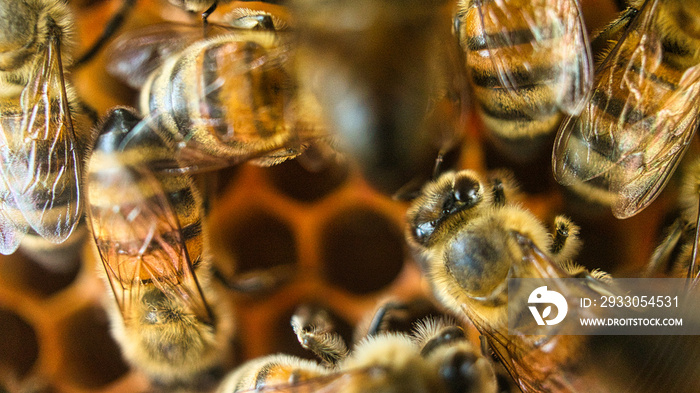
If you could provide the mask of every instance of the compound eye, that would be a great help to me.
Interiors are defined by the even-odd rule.
[[[430,237],[433,233],[437,225],[437,221],[430,221],[426,222],[420,223],[414,227],[413,231],[413,235],[415,239],[419,244],[426,245]]]
[[[470,177],[459,177],[455,180],[454,189],[455,200],[468,206],[474,206],[481,198],[480,190],[481,188],[480,182]]]

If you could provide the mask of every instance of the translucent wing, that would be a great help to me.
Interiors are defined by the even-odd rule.
[[[554,387],[566,391],[579,391],[572,384],[576,374],[581,370],[571,366],[571,355],[577,351],[582,352],[577,336],[572,336],[575,324],[565,324],[561,327],[553,327],[555,334],[544,336],[517,334],[511,334],[504,325],[495,325],[465,310],[475,326],[488,340],[489,344],[510,374],[523,391],[550,391]],[[547,279],[548,288],[557,292],[564,296],[570,304],[576,304],[581,297],[596,298],[602,295],[614,294],[614,290],[605,283],[587,275],[579,277],[584,280],[565,280],[573,277],[535,245],[529,238],[516,232],[511,232],[510,236],[516,241],[522,255],[521,259],[515,263],[508,278],[538,278]],[[526,307],[528,303],[520,303],[512,298],[509,307],[522,307],[521,313],[529,313]],[[583,310],[577,311],[578,316],[594,317]],[[529,318],[534,325],[534,320]]]
[[[301,153],[308,144],[323,136],[313,100],[298,96],[293,74],[290,69],[289,46],[279,39],[279,33],[243,30],[195,42],[177,56],[168,59],[152,78],[141,110],[150,113],[133,136],[159,134],[175,152],[181,170],[200,171],[229,165],[253,159],[260,165],[272,165]]]
[[[14,253],[17,249],[21,241],[28,229],[26,222],[14,203],[14,199],[3,177],[4,176],[0,176],[0,202],[0,253],[6,255]]]
[[[28,226],[24,217],[15,202],[14,197],[5,178],[5,168],[8,163],[0,162],[0,192],[0,253],[7,255],[11,254],[16,251],[21,240],[28,230]],[[21,116],[8,113],[9,108],[6,108],[0,118],[0,155],[4,158],[10,156],[11,152],[8,144],[13,141],[14,136],[19,133],[19,127],[21,123]]]
[[[211,314],[195,275],[194,268],[200,259],[191,262],[186,233],[201,230],[201,222],[195,217],[195,226],[190,225],[183,229],[160,181],[144,166],[134,167],[125,165],[112,154],[97,151],[99,160],[93,155],[89,177],[89,204],[93,233],[108,278],[118,303],[124,315],[131,315],[129,308],[140,300],[143,283],[150,282],[166,295],[182,304],[201,320],[211,322]],[[112,195],[121,195],[123,200],[118,204],[112,202]],[[166,181],[175,182],[179,179],[170,179]],[[187,195],[179,192],[179,196]]]
[[[578,113],[591,88],[593,71],[589,44],[578,0],[477,0],[482,34],[478,37],[492,62],[500,87],[509,92],[515,103],[523,103],[522,107],[533,116],[559,109],[570,114]],[[530,103],[532,95],[537,95],[537,103],[550,102],[554,108],[533,107]]]
[[[656,29],[656,1],[647,1],[620,41],[599,68],[592,97],[580,116],[567,119],[562,126],[556,139],[553,160],[555,175],[562,184],[593,181],[604,184],[614,196],[613,212],[618,219],[634,215],[651,203],[663,188],[686,149],[697,127],[698,107],[695,103],[700,95],[700,66],[683,69],[671,64],[673,56],[664,52],[662,40]]]
[[[115,76],[135,89],[140,89],[150,74],[160,66],[166,59],[182,50],[192,43],[205,38],[205,33],[202,26],[171,23],[164,23],[149,26],[120,35],[107,49],[109,60],[106,67],[109,73]],[[211,36],[221,34],[229,29],[213,24],[208,24],[206,35]]]
[[[21,95],[21,119],[18,126],[7,127],[8,123],[3,124],[3,145],[0,149],[0,170],[18,208],[34,231],[46,239],[55,243],[61,243],[70,235],[81,217],[79,157],[75,143],[75,138],[61,61],[59,37],[50,37],[44,51],[37,61],[33,73]]]
[[[27,229],[26,227],[18,226],[14,220],[10,216],[4,208],[0,210],[0,253],[6,255],[14,253],[18,248],[22,238],[26,233]]]

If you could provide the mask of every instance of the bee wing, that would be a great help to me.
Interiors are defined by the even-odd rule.
[[[14,253],[17,249],[22,239],[26,233],[28,227],[19,225],[11,218],[5,208],[1,208],[0,211],[0,254],[7,255]]]
[[[469,312],[464,305],[465,312],[480,333],[486,337],[492,349],[513,379],[523,391],[541,391],[542,376],[542,365],[551,360],[552,354],[567,350],[565,343],[557,342],[556,337],[546,344],[535,344],[538,336],[516,334],[510,335],[506,327],[494,328],[493,325],[476,314]],[[561,294],[570,302],[576,303],[581,297],[596,297],[602,295],[609,295],[611,290],[605,283],[587,275],[582,284],[567,279],[573,277],[550,257],[533,243],[531,239],[513,230],[510,235],[520,249],[522,255],[519,263],[512,267],[512,278],[530,279],[535,278],[547,279],[548,288]],[[521,307],[523,314],[527,312],[527,303],[515,303],[522,300],[522,292],[517,294],[509,293],[509,307]],[[553,373],[546,378],[558,380],[548,386],[565,386],[569,383],[563,379],[567,376]],[[559,335],[572,334],[570,330],[560,330]]]
[[[553,156],[554,175],[564,185],[600,179],[615,196],[613,212],[618,219],[634,215],[653,201],[665,185],[686,149],[697,127],[697,118],[700,111],[695,103],[700,95],[700,67],[696,66],[683,71],[673,70],[666,65],[660,35],[654,30],[657,0],[647,1],[637,17],[599,68],[592,97],[578,117],[571,117],[564,122],[557,136]]]
[[[3,201],[0,205],[0,253],[6,255],[14,253],[17,249],[21,241],[28,229],[26,222],[22,216],[20,211],[16,208],[13,197],[5,181],[3,176],[0,176],[0,200]]]
[[[621,218],[630,217],[648,206],[664,188],[688,147],[699,125],[700,109],[697,104],[700,97],[700,65],[687,69],[676,90],[664,101],[655,116],[650,116],[650,121],[654,121],[653,133],[619,162],[623,169],[619,183],[611,183],[611,190],[619,192],[619,197],[612,210],[615,216]],[[630,132],[641,133],[647,131],[640,126]]]
[[[39,235],[55,243],[61,243],[70,235],[81,217],[81,209],[79,183],[80,177],[79,158],[75,143],[75,137],[64,78],[58,37],[50,37],[45,49],[38,58],[32,74],[20,97],[21,115],[17,117],[12,116],[3,122],[0,152],[0,170],[17,206],[26,221]]]
[[[0,118],[0,169],[0,202],[0,244],[0,253],[7,255],[11,254],[16,251],[21,240],[29,229],[25,219],[15,203],[14,196],[6,180],[6,168],[10,162],[4,159],[12,157],[12,152],[9,147],[14,141],[15,136],[19,134],[19,126],[21,123],[21,116],[14,116],[4,113]]]
[[[109,60],[106,67],[109,73],[126,83],[134,89],[140,89],[150,74],[155,70],[168,58],[174,54],[179,52],[192,43],[205,38],[202,26],[172,23],[163,23],[148,26],[122,34],[107,47]],[[229,30],[225,27],[213,24],[207,24],[207,35],[217,35]]]
[[[490,328],[488,323],[474,316],[470,316],[470,320],[480,333],[486,338],[490,348],[494,353],[514,381],[525,391],[524,388],[530,385],[522,385],[528,383],[520,375],[518,369],[515,364],[516,361],[513,356],[519,356],[519,349],[515,347],[514,342],[507,336],[494,329]]]
[[[90,189],[90,215],[94,238],[111,286],[121,310],[126,316],[130,307],[140,300],[144,283],[149,282],[154,285],[167,296],[185,305],[195,316],[204,321],[212,321],[211,313],[196,277],[193,264],[189,256],[184,235],[177,216],[159,180],[144,166],[126,166],[112,155],[103,153],[97,170],[91,170],[89,175]],[[109,195],[125,195],[125,202],[119,205],[112,204]],[[91,165],[96,162],[93,157]]]
[[[523,89],[528,89],[534,86],[544,90],[541,94],[559,109],[570,114],[578,113],[582,109],[584,100],[590,91],[593,75],[593,69],[589,43],[578,0],[535,0],[524,4],[519,0],[478,0],[479,15],[484,35],[477,38],[488,52],[495,68],[500,86],[511,94],[517,102],[523,101]],[[540,107],[533,111],[541,111]]]

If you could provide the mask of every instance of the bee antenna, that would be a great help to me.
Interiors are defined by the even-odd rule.
[[[207,36],[208,24],[208,18],[216,9],[218,5],[218,1],[214,1],[212,5],[209,8],[202,12],[201,16],[203,24],[204,34],[205,38]]]
[[[435,162],[432,174],[432,180],[436,180],[439,176],[441,174],[442,166],[446,152],[445,149],[440,149],[440,150],[436,159]]]

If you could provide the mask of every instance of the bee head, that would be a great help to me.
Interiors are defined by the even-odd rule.
[[[486,360],[477,356],[473,351],[461,350],[457,350],[452,352],[448,358],[442,363],[439,372],[448,392],[460,393],[469,392],[476,392],[489,391],[484,387],[488,384],[495,388],[495,376],[493,370]]]
[[[426,247],[434,243],[440,238],[439,234],[444,233],[444,229],[450,227],[458,220],[467,219],[466,215],[474,210],[477,206],[481,206],[484,199],[484,188],[478,177],[471,171],[462,171],[456,174],[451,172],[443,175],[437,180],[428,184],[409,210],[408,215],[411,240],[417,244]]]
[[[494,391],[496,384],[495,374],[489,361],[479,355],[469,341],[463,329],[455,325],[448,325],[436,329],[433,334],[424,344],[421,351],[421,356],[438,365],[439,376],[445,387],[447,392],[460,393]]]

